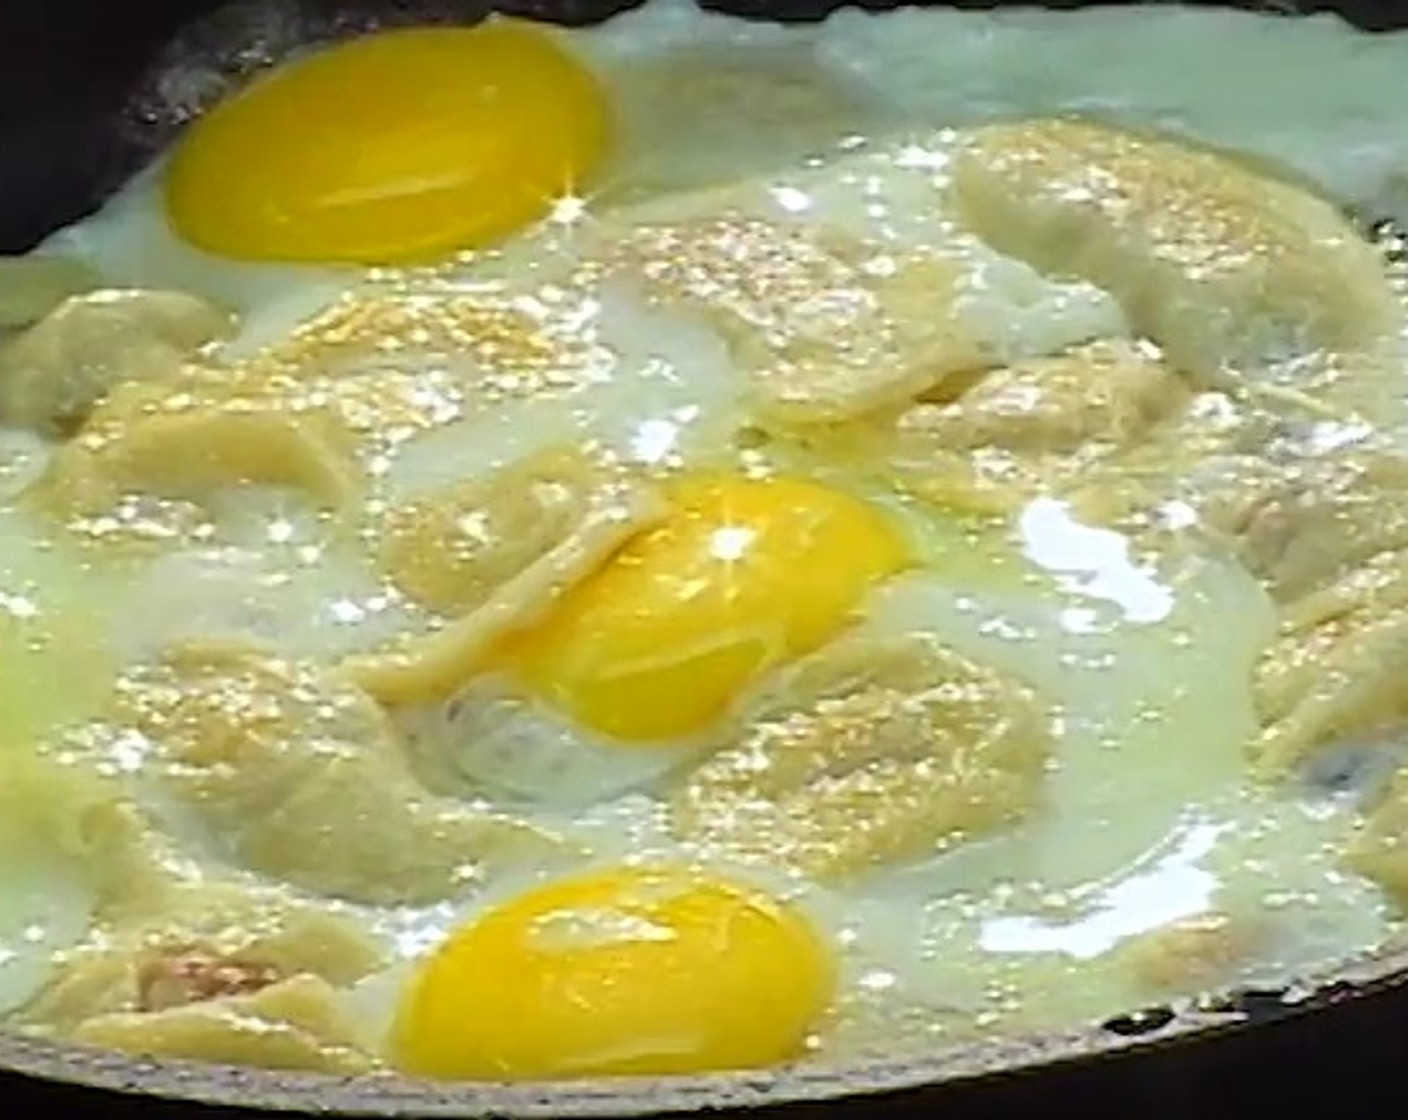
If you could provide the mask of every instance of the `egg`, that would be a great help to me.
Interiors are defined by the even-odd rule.
[[[531,24],[501,18],[474,28],[419,28],[382,31],[325,49],[285,64],[215,107],[192,126],[177,146],[165,178],[165,201],[173,227],[192,244],[220,255],[238,258],[375,263],[429,259],[512,232],[545,213],[556,198],[575,192],[606,144],[607,112],[591,74]]]
[[[401,713],[427,780],[446,790],[475,791],[546,805],[588,804],[609,795],[654,785],[728,736],[727,717],[743,703],[766,672],[822,643],[858,618],[871,591],[907,563],[912,552],[905,524],[886,509],[847,492],[787,477],[720,474],[680,476],[665,491],[671,509],[662,523],[640,530],[544,617],[510,635],[486,672],[469,680],[445,701],[407,709]],[[795,570],[817,553],[837,558],[803,584],[795,580]]]
[[[393,1048],[397,1064],[408,1073],[435,1078],[541,1079],[616,1074],[686,1073],[774,1064],[801,1053],[808,1033],[826,1009],[834,983],[834,965],[816,932],[791,908],[747,887],[673,867],[604,869],[553,882],[509,900],[456,932],[422,966],[398,1013]]]
[[[582,583],[542,623],[517,635],[505,657],[515,677],[579,724],[625,741],[647,741],[695,731],[720,715],[750,678],[784,658],[811,650],[843,627],[869,587],[905,564],[904,541],[879,513],[852,499],[806,482],[777,478],[755,481],[710,477],[679,481],[669,491],[672,513],[663,524],[627,544],[607,566]]]
[[[228,260],[203,251],[180,236],[170,224],[162,198],[162,184],[167,158],[161,157],[137,174],[90,216],[49,236],[38,252],[84,262],[95,271],[100,283],[115,287],[174,289],[198,295],[239,314],[241,333],[232,344],[232,352],[249,352],[278,338],[303,319],[329,304],[360,279],[356,270],[318,265]]]
[[[717,731],[654,740],[647,744],[625,742],[582,725],[525,690],[521,683],[505,673],[493,671],[474,676],[446,700],[402,709],[398,718],[421,776],[430,787],[452,796],[485,796],[521,806],[547,807],[560,812],[571,807],[584,808],[633,791],[655,789],[717,742]]]
[[[114,595],[109,609],[120,622],[115,628],[117,657],[140,662],[159,655],[162,650],[191,640],[267,645],[298,656],[330,657],[372,649],[403,630],[424,628],[424,614],[385,586],[363,561],[329,552],[324,545],[306,542],[290,544],[283,557],[258,548],[227,545],[172,552],[148,565],[133,565],[129,578]],[[278,535],[294,524],[276,511],[263,523]]]

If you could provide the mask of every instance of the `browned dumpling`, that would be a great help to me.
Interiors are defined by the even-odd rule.
[[[94,1017],[77,1025],[67,1037],[71,1041],[152,1058],[183,1059],[279,1070],[297,1070],[346,1075],[370,1072],[379,1062],[354,1016],[339,1003],[335,991],[319,978],[304,975],[274,982],[249,993],[176,1006],[153,1012],[118,1012]]]
[[[953,198],[964,220],[991,245],[1046,272],[1081,277],[1117,295],[1136,330],[1163,346],[1175,364],[1201,375],[1220,376],[1269,358],[1319,351],[1350,353],[1377,348],[1400,317],[1379,254],[1328,201],[1211,151],[1076,120],[1047,119],[980,127],[963,142],[953,164]]]
[[[163,894],[146,898],[141,908],[124,910],[100,922],[89,942],[67,955],[56,977],[24,1011],[25,1021],[65,1030],[99,1014],[157,1011],[227,995],[247,994],[296,975],[313,975],[336,987],[351,984],[376,969],[384,959],[384,948],[350,919],[307,904],[293,904],[272,890],[255,890],[231,883],[169,881]]]
[[[1050,739],[1046,713],[1030,689],[925,637],[882,639],[856,635],[829,646],[783,674],[750,724],[743,742],[706,760],[687,780],[671,804],[671,823],[677,836],[734,854],[777,862],[823,880],[837,880],[930,855],[955,838],[986,832],[1029,811],[1038,800]]]
[[[1191,992],[1212,990],[1231,983],[1240,969],[1255,961],[1268,938],[1265,922],[1250,914],[1212,910],[1159,927],[1132,939],[1117,951],[1135,986],[1153,996],[1186,995]]]
[[[74,430],[101,399],[123,383],[170,379],[206,345],[229,338],[233,325],[231,317],[195,296],[173,291],[101,290],[70,297],[38,322],[0,347],[0,420],[47,434],[67,434]]]
[[[414,780],[390,719],[362,689],[315,668],[231,649],[189,647],[178,649],[159,666],[132,674],[120,684],[116,723],[134,728],[149,740],[153,754],[147,773],[203,824],[237,864],[317,894],[381,904],[432,902],[457,894],[517,860],[548,859],[563,850],[555,839],[525,824],[433,798]]]
[[[100,924],[89,942],[64,958],[49,985],[21,1012],[20,1021],[34,1032],[145,1055],[341,1073],[361,1072],[373,1064],[369,1045],[337,993],[384,963],[384,948],[348,918],[242,886],[194,882],[172,885],[149,909]]]

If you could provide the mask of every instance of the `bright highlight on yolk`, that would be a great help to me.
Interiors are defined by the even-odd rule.
[[[571,194],[598,161],[607,141],[607,110],[597,82],[543,31],[525,22],[501,19],[470,28],[415,28],[378,33],[326,49],[277,69],[215,108],[189,129],[174,155],[166,180],[166,206],[177,233],[204,250],[228,257],[318,262],[395,263],[429,259],[504,236],[545,215],[555,200]]]
[[[399,1011],[393,1044],[396,1063],[409,1074],[444,1079],[546,1079],[578,1076],[687,1073],[771,1065],[797,1055],[831,998],[835,982],[833,960],[809,924],[785,905],[746,888],[679,869],[618,868],[548,884],[503,904],[454,934],[423,967]]]
[[[806,481],[709,476],[679,483],[669,495],[674,510],[664,523],[633,539],[609,564],[573,590],[543,622],[520,637],[508,653],[520,681],[578,723],[623,740],[662,739],[695,731],[719,717],[750,680],[765,668],[818,647],[844,627],[869,587],[905,565],[907,548],[896,530],[880,512],[851,496]]]

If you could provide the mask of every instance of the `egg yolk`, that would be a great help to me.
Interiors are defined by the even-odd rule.
[[[392,1045],[396,1062],[407,1074],[444,1079],[540,1079],[619,1074],[677,1074],[772,1065],[797,1055],[831,999],[835,983],[833,958],[808,922],[786,905],[744,887],[675,868],[615,868],[548,884],[501,905],[452,935],[419,971],[398,1012]]]
[[[201,249],[227,257],[313,262],[400,263],[429,259],[504,236],[545,215],[555,200],[571,194],[603,154],[608,130],[606,105],[595,78],[561,49],[549,34],[523,21],[496,19],[473,28],[406,28],[358,38],[285,65],[215,107],[188,130],[175,152],[165,179],[166,210],[177,233]]]
[[[894,526],[877,510],[858,499],[807,481],[710,476],[678,482],[668,493],[672,511],[663,523],[633,538],[607,565],[569,592],[543,620],[515,638],[506,654],[521,683],[579,724],[627,742],[658,740],[697,731],[720,716],[753,676],[772,665],[817,648],[846,625],[869,587],[906,564],[906,546]]]

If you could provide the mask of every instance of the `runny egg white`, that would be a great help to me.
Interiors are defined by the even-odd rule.
[[[1106,339],[1147,345],[1110,291],[998,252],[964,225],[949,188],[964,128],[992,119],[1076,113],[1159,129],[1279,161],[1351,206],[1408,216],[1408,144],[1396,122],[1408,36],[1362,37],[1330,21],[1168,8],[1071,13],[843,12],[811,27],[773,27],[656,0],[597,28],[386,32],[294,63],[219,106],[90,216],[48,238],[37,253],[80,261],[106,286],[182,290],[235,315],[231,336],[179,355],[172,378],[89,402],[109,426],[68,438],[0,427],[0,765],[19,773],[73,727],[101,739],[136,674],[175,651],[205,667],[314,668],[261,703],[231,685],[140,734],[188,736],[182,809],[152,780],[122,787],[132,809],[166,825],[184,858],[183,891],[211,882],[269,886],[201,816],[252,757],[271,769],[236,787],[241,837],[276,826],[344,800],[379,867],[386,819],[411,820],[429,851],[463,835],[450,889],[277,890],[354,923],[381,948],[377,968],[324,969],[325,947],[279,943],[303,996],[255,986],[245,959],[191,1005],[91,1008],[105,1028],[231,1015],[195,1041],[167,1032],[157,1053],[344,1071],[387,1066],[430,1077],[523,1079],[708,1070],[921,1049],[995,1033],[1072,1026],[1167,998],[1309,974],[1387,942],[1402,922],[1387,893],[1343,867],[1344,838],[1363,824],[1352,799],[1249,786],[1245,750],[1261,731],[1256,664],[1278,633],[1280,605],[1243,562],[1177,523],[1145,537],[1095,525],[1045,491],[994,517],[923,495],[844,439],[856,419],[801,377],[836,362],[864,420],[961,397],[971,375]],[[767,835],[750,838],[758,860],[675,827],[670,797],[700,767],[743,742],[797,667],[849,640],[939,645],[1038,699],[1036,795],[1002,820],[955,829],[863,874],[807,874]],[[2,781],[0,1015],[22,1011],[94,929],[96,889],[62,829]],[[769,723],[758,788],[801,774],[845,809],[869,805],[864,737],[826,740],[836,759],[816,763],[801,709]],[[203,413],[274,417],[252,437],[121,454],[131,431]],[[307,775],[349,773],[372,743],[394,806],[373,787],[317,800]],[[941,378],[903,381],[912,342],[922,368],[944,344],[967,355]],[[188,467],[205,481],[176,497],[152,483],[152,462]],[[261,1051],[241,1030],[276,1021],[294,1049]],[[293,425],[280,470],[239,471]],[[78,521],[55,520],[55,492],[88,504]],[[1208,81],[1208,49],[1239,58]],[[456,95],[417,100],[425,74]],[[141,492],[107,495],[105,468]],[[301,705],[307,736],[279,721]]]

